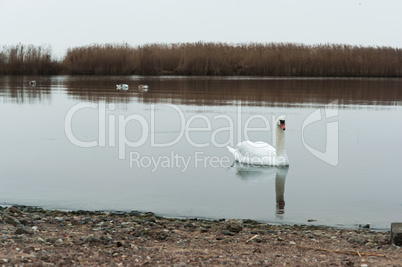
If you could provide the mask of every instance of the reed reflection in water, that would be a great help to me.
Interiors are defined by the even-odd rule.
[[[52,77],[44,77],[22,76],[5,76],[0,78],[0,94],[5,102],[12,102],[22,104],[47,103],[50,104],[52,99],[52,88],[54,85]],[[35,79],[35,83],[34,85],[30,82]]]
[[[253,106],[276,106],[280,107],[303,106],[310,106],[320,104],[327,104],[329,100],[338,99],[340,105],[379,105],[402,105],[402,79],[330,79],[264,78],[237,78],[229,77],[225,78],[183,77],[141,77],[137,76],[119,77],[90,77],[79,79],[67,79],[65,84],[68,94],[81,100],[97,102],[103,100],[109,102],[129,102],[132,97],[143,103],[168,103],[180,105],[230,105],[239,104]],[[123,92],[114,90],[114,85],[119,82],[128,82],[131,88],[143,83],[147,83],[150,89],[146,94],[133,90]]]
[[[341,109],[354,104],[359,109],[358,105],[380,105],[389,106],[402,105],[402,79],[344,79],[340,78],[336,79],[283,78],[215,77],[153,77],[131,76],[47,76],[43,77],[25,76],[5,76],[0,79],[0,93],[8,100],[12,99],[20,104],[26,101],[50,101],[55,89],[64,90],[73,98],[78,100],[95,102],[104,101],[111,103],[122,103],[139,102],[152,104],[163,103],[182,105],[210,106],[225,105],[262,106],[283,107],[297,107],[322,105],[337,99]],[[128,91],[115,90],[115,84],[126,83],[131,87]],[[148,84],[150,89],[146,92],[142,92],[137,89],[139,84]],[[34,88],[28,84],[32,80],[36,80],[37,84]]]

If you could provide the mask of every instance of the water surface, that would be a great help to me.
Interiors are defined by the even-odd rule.
[[[42,77],[2,76],[0,80],[0,204],[24,204],[56,209],[117,210],[131,210],[152,211],[161,215],[176,217],[223,218],[247,218],[274,223],[307,223],[312,218],[315,224],[349,227],[370,223],[374,228],[387,229],[392,221],[402,221],[401,164],[397,153],[402,149],[402,144],[399,140],[402,133],[402,79],[304,79],[221,77],[215,78],[187,77],[91,76],[62,76]],[[232,166],[232,157],[225,146],[245,139],[244,128],[249,128],[248,137],[253,141],[275,142],[275,117],[286,114],[286,147],[290,162],[290,168],[259,168]],[[330,156],[330,163],[316,154],[325,151],[328,144],[337,144],[336,156]],[[65,130],[70,127],[74,138],[91,147],[79,147]],[[130,85],[130,91],[117,91],[114,84],[125,83]],[[138,84],[149,84],[148,92],[137,91]],[[320,114],[322,119],[306,125],[306,121]],[[28,85],[31,78],[36,80],[35,88]],[[72,114],[71,124],[66,125],[66,117]],[[83,106],[73,114],[71,108]],[[268,127],[259,131],[250,129]],[[329,110],[324,108],[331,102]],[[311,150],[319,151],[314,155]]]

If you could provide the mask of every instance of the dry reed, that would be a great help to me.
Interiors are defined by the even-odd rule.
[[[50,46],[38,46],[18,44],[19,45],[4,46],[0,52],[0,74],[29,74],[48,75],[57,74],[61,72],[62,68],[61,63],[51,59],[52,50]]]
[[[402,77],[402,49],[389,47],[369,47],[333,44],[308,45],[289,43],[271,43],[263,44],[257,43],[237,44],[196,42],[198,43],[150,44],[134,47],[127,44],[93,44],[86,46],[70,48],[62,61],[51,60],[50,48],[19,45],[6,47],[0,53],[0,74],[62,74],[97,75],[205,75],[211,76],[226,75],[261,76],[298,76],[321,77]]]

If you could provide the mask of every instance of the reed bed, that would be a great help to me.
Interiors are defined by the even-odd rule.
[[[63,70],[61,62],[52,59],[52,51],[50,45],[40,46],[29,45],[17,44],[19,45],[3,46],[0,52],[0,74],[17,74],[22,75],[26,74],[45,75],[59,74]]]
[[[63,59],[59,61],[51,59],[49,50],[41,47],[27,46],[20,45],[9,47],[0,52],[0,74],[66,74],[89,75],[182,75],[215,76],[239,75],[246,76],[296,76],[319,77],[402,77],[402,49],[389,47],[370,47],[332,44],[309,45],[290,43],[255,43],[237,44],[196,42],[198,43],[148,44],[134,47],[127,44],[93,44],[86,46],[70,48]]]

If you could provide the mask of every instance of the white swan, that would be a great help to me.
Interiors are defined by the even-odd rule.
[[[244,141],[240,143],[234,148],[227,146],[228,150],[234,155],[235,161],[252,165],[275,166],[288,166],[289,162],[285,147],[285,122],[286,116],[282,115],[277,118],[276,125],[277,123],[276,132],[276,148],[267,143],[263,142],[258,142]]]
[[[129,88],[130,87],[126,84],[116,84],[116,89],[119,90],[128,90]]]
[[[148,90],[148,85],[139,85],[138,88],[140,92],[147,92]]]

